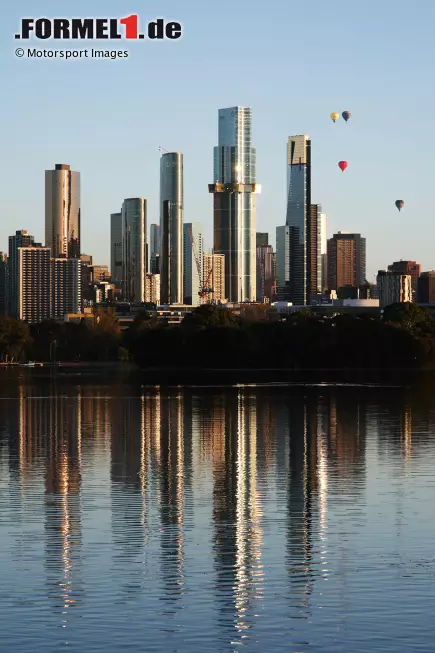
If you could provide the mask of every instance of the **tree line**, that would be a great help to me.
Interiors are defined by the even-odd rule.
[[[307,309],[287,316],[267,315],[264,311],[253,309],[240,317],[223,307],[208,305],[197,307],[176,326],[158,322],[156,315],[145,310],[137,315],[129,328],[122,330],[115,313],[110,311],[99,311],[92,320],[83,320],[79,323],[63,323],[51,321],[30,325],[8,317],[0,317],[0,356],[2,361],[132,361],[142,368],[289,369],[416,368],[433,366],[435,362],[435,321],[430,312],[411,303],[388,306],[381,317],[374,314],[346,315],[323,317]]]

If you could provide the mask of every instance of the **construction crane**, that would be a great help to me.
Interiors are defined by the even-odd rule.
[[[213,263],[212,265],[206,279],[203,278],[203,272],[201,268],[201,262],[197,250],[196,244],[190,227],[188,227],[189,236],[191,241],[192,249],[198,273],[198,277],[200,281],[200,289],[198,295],[202,298],[211,293],[214,293],[214,289],[210,285],[210,280],[212,275],[213,269]]]

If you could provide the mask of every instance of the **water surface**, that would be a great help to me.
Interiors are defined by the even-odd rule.
[[[113,381],[55,377],[42,380],[28,372],[0,384],[0,651],[21,653],[151,651],[198,653],[287,651],[300,652],[434,651],[433,613],[435,602],[435,407],[432,390],[417,392],[404,388],[318,387],[173,388],[157,390]]]

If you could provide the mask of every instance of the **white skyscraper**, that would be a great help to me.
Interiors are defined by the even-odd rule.
[[[45,234],[46,246],[50,248],[52,257],[65,256],[71,258],[80,258],[80,231],[81,227],[80,202],[80,172],[71,171],[69,164],[56,164],[55,169],[45,171]]]
[[[199,294],[202,283],[203,257],[203,238],[200,223],[184,223],[184,267],[183,300],[185,304],[196,306],[200,304],[200,299]]]
[[[256,225],[255,194],[260,192],[260,186],[256,184],[256,152],[252,145],[252,112],[250,108],[238,106],[219,110],[218,146],[214,148],[214,183],[209,186],[209,192],[214,194],[214,253],[225,255],[225,293],[230,302],[256,301]]]

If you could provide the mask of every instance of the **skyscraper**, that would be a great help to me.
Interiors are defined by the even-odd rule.
[[[150,224],[150,255],[156,254],[160,254],[160,226],[157,224]]]
[[[350,287],[358,288],[364,284],[366,280],[366,240],[359,234],[343,232],[339,232],[327,241],[328,275],[328,289],[337,291],[341,288]]]
[[[203,279],[208,288],[213,290],[201,299],[201,303],[207,303],[214,302],[218,303],[225,300],[225,257],[221,254],[203,254]]]
[[[34,237],[27,232],[27,230],[17,230],[15,235],[9,237],[8,260],[8,314],[12,317],[18,318],[19,313],[18,298],[18,274],[19,270],[18,253],[18,248],[23,247],[29,247],[33,245],[34,241]]]
[[[160,234],[161,238],[160,261],[160,291],[162,304],[183,304],[183,225],[184,203],[183,178],[183,156],[180,152],[163,153],[160,164]]]
[[[55,169],[45,171],[45,234],[46,246],[50,248],[52,257],[80,258],[80,173],[72,171],[69,165],[61,164],[56,164]]]
[[[263,246],[268,246],[269,244],[268,240],[269,234],[264,232],[257,232],[256,235],[256,248]]]
[[[203,263],[203,238],[200,223],[184,223],[184,254],[183,273],[184,281],[183,300],[185,304],[196,306],[200,304],[200,300],[199,293],[202,285]]]
[[[416,301],[417,293],[417,289],[418,279],[420,275],[421,271],[421,265],[413,261],[401,260],[395,262],[388,266],[388,270],[399,274],[411,276],[412,291],[413,301]]]
[[[209,186],[209,192],[214,194],[214,253],[225,254],[225,294],[230,302],[256,301],[256,217],[255,194],[260,192],[260,186],[256,184],[256,152],[252,145],[252,109],[244,107],[232,107],[219,110],[218,146],[214,148],[214,183]]]
[[[50,255],[50,248],[34,244],[28,247],[17,247],[17,304],[16,317],[31,324],[52,318],[52,275]]]
[[[288,300],[290,297],[289,282],[290,284],[290,235],[291,229],[287,226],[281,226],[276,228],[276,276],[277,292],[279,296]]]
[[[8,261],[7,256],[4,252],[0,252],[0,315],[6,315],[8,306],[7,307],[8,289]]]
[[[327,215],[324,213],[320,213],[320,243],[321,265],[322,269],[321,280],[321,285],[322,291],[327,290],[327,277],[328,273],[327,258]]]
[[[111,214],[111,236],[110,234],[111,242],[110,262],[111,268],[111,279],[115,286],[119,288],[122,284],[122,212]]]
[[[271,302],[272,294],[272,289],[274,284],[273,275],[273,248],[269,245],[257,246],[256,253],[256,266],[257,302],[263,302],[266,297]]]
[[[321,222],[322,210],[321,205],[313,204],[310,207],[309,219],[307,231],[307,299],[309,302],[311,296],[322,292],[322,279],[321,230]]]
[[[140,303],[145,301],[146,250],[146,216],[147,204],[145,198],[130,198],[124,200],[122,207],[122,237],[123,267],[122,278],[124,299],[129,302],[134,303]]]
[[[81,287],[82,289],[81,274],[81,259],[75,259],[57,258],[51,260],[52,266],[52,307],[51,311],[52,315],[55,319],[63,319],[66,314],[71,313],[76,314],[81,312],[82,308]]]
[[[308,135],[296,135],[288,137],[287,152],[287,204],[286,225],[289,229],[289,255],[288,290],[289,300],[296,305],[306,305],[309,301],[309,297],[312,287],[317,284],[312,277],[315,273],[310,268],[310,263],[313,259],[312,254],[312,240],[316,236],[313,232],[313,223],[311,219],[311,141]]]

